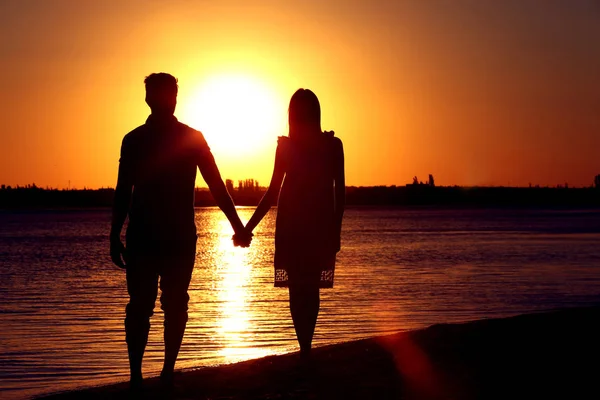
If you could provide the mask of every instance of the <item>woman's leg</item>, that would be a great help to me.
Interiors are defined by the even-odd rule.
[[[301,355],[306,358],[310,353],[311,345],[314,333],[320,306],[320,297],[318,284],[310,283],[294,284],[290,283],[289,289],[290,301],[290,310],[300,348]]]

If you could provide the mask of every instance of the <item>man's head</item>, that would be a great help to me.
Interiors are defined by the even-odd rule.
[[[177,94],[178,90],[177,79],[173,76],[169,74],[160,72],[162,73],[153,73],[146,77],[144,81],[146,90],[146,97],[145,99],[153,114],[165,114],[172,115],[175,110],[177,99]]]

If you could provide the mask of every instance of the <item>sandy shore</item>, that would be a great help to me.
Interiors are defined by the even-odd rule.
[[[571,309],[492,320],[485,320],[459,324],[434,325],[426,329],[329,346],[315,349],[312,368],[299,366],[297,355],[293,354],[269,357],[230,365],[200,369],[179,374],[175,392],[164,392],[155,378],[146,380],[143,398],[202,399],[475,399],[600,399],[600,306],[587,308]],[[126,384],[108,386],[50,396],[44,399],[118,399],[131,397]]]

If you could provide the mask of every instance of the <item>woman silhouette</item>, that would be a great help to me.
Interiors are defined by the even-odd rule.
[[[289,122],[289,137],[279,137],[273,173],[269,187],[246,227],[249,234],[278,200],[275,237],[275,287],[289,287],[290,309],[301,353],[303,359],[309,356],[320,305],[319,288],[333,288],[333,283],[336,253],[340,250],[340,237],[345,198],[344,154],[341,140],[333,136],[333,132],[322,132],[321,127],[321,112],[318,97],[309,89],[298,89],[291,98],[288,112]]]

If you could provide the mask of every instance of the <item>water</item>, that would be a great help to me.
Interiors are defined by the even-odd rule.
[[[600,304],[600,211],[349,209],[344,220],[343,249],[339,255],[334,289],[322,291],[322,307],[315,338],[316,346],[428,326],[432,324],[505,316],[560,307]],[[123,328],[124,309],[127,301],[124,273],[109,262],[107,241],[111,212],[104,210],[0,213],[0,398],[25,398],[49,392],[126,380],[128,368]],[[268,215],[255,232],[255,239],[250,249],[232,248],[230,225],[217,208],[197,209],[196,220],[200,237],[193,280],[190,289],[190,318],[177,367],[188,368],[225,363],[297,350],[289,313],[286,290],[271,287],[275,210]],[[157,306],[144,365],[146,377],[159,372],[162,360],[162,313]],[[239,210],[243,220],[248,220],[253,210],[247,207]]]

